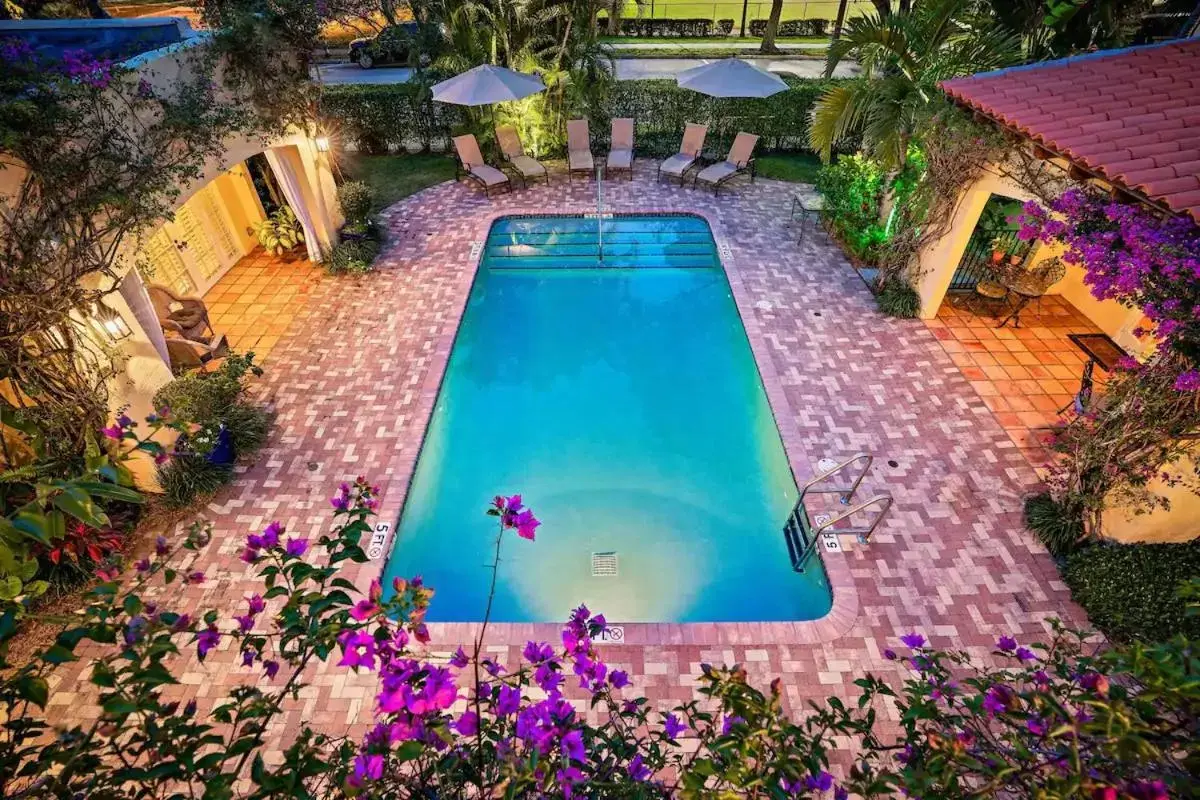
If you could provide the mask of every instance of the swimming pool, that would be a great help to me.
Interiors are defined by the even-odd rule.
[[[491,228],[413,477],[384,577],[420,575],[438,592],[427,617],[432,621],[480,621],[486,605],[495,528],[483,512],[492,495],[520,493],[543,523],[534,542],[506,536],[491,619],[500,622],[558,621],[582,601],[614,622],[697,622],[807,620],[824,616],[832,601],[822,568],[793,572],[782,528],[798,493],[742,324],[706,221],[696,216],[617,216],[602,220],[555,215],[497,219]],[[602,223],[604,261],[597,260],[598,226]]]

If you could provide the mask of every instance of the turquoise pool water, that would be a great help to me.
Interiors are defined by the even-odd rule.
[[[486,605],[495,527],[483,513],[492,495],[519,493],[543,522],[534,543],[506,533],[492,620],[504,622],[560,621],[581,601],[613,622],[667,622],[801,620],[823,617],[832,602],[822,569],[793,572],[781,528],[798,494],[742,324],[706,222],[694,216],[621,216],[603,221],[604,263],[597,262],[597,220],[577,217],[517,217],[498,220],[492,227],[415,471],[384,580],[419,574],[437,591],[428,618],[439,621],[480,621]]]

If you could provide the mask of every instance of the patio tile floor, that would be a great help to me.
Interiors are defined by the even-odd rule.
[[[257,363],[264,363],[292,320],[307,302],[309,294],[320,279],[321,268],[304,258],[282,259],[258,249],[238,261],[204,296],[215,332],[226,335],[231,347],[238,352],[254,351]]]
[[[925,322],[997,420],[1033,466],[1042,467],[1051,457],[1043,442],[1046,430],[1060,419],[1059,410],[1071,404],[1078,389],[1086,357],[1067,337],[1072,333],[1096,333],[1101,331],[1064,298],[1052,295],[1022,311],[1020,328],[996,328],[1000,320],[970,308],[965,296],[949,298],[942,305],[935,319]],[[1095,376],[1102,383],[1105,373],[1097,366]]]
[[[636,180],[605,185],[606,211],[701,211],[711,220],[796,478],[806,480],[821,457],[873,452],[879,460],[865,487],[892,493],[896,503],[870,543],[825,559],[837,581],[837,612],[818,623],[734,624],[724,644],[703,644],[716,626],[646,625],[639,644],[604,645],[607,661],[636,677],[633,689],[666,706],[693,696],[701,662],[741,662],[759,685],[780,675],[790,707],[831,695],[854,696],[853,680],[865,672],[900,677],[903,668],[881,655],[903,633],[920,630],[938,646],[955,646],[988,660],[998,634],[1012,634],[1024,643],[1044,636],[1051,616],[1083,624],[1048,554],[1021,525],[1021,497],[1037,484],[1036,473],[948,351],[966,343],[917,321],[885,319],[844,256],[822,233],[810,231],[801,245],[787,215],[795,185],[766,180],[713,195],[654,181],[654,163],[638,162]],[[397,520],[489,223],[500,213],[582,213],[595,209],[595,185],[555,175],[555,182],[487,200],[471,187],[449,182],[413,195],[383,213],[389,241],[376,271],[368,276],[337,279],[300,271],[302,301],[271,352],[270,362],[255,391],[276,406],[275,428],[267,447],[200,512],[213,523],[214,541],[187,567],[206,571],[205,584],[172,589],[167,599],[181,610],[214,607],[227,611],[223,624],[260,585],[238,557],[247,534],[278,518],[293,535],[315,537],[328,528],[328,498],[338,482],[364,473],[384,487],[380,520]],[[274,744],[303,721],[361,731],[371,722],[374,675],[354,675],[330,662],[315,666],[308,687],[279,724]],[[189,655],[181,666],[183,685],[170,691],[205,706],[241,682],[256,680],[225,641],[201,664]],[[86,661],[65,666],[53,688],[48,712],[59,723],[86,718]],[[525,638],[543,626],[492,626],[493,652],[516,661]],[[345,568],[344,575],[365,589],[384,566],[381,560]],[[434,625],[434,653],[448,654],[458,643]],[[753,591],[753,575],[729,575],[730,591]],[[481,497],[480,537],[487,532]]]

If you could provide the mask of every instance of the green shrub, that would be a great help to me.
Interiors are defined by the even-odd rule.
[[[905,280],[900,278],[893,278],[886,283],[876,296],[877,305],[880,311],[889,316],[907,319],[912,319],[918,316],[921,306],[921,299],[915,288]]]
[[[836,237],[840,239],[854,256],[865,261],[874,262],[878,247],[885,241],[885,231],[880,222],[881,205],[884,193],[884,175],[877,163],[864,155],[839,156],[833,163],[822,168],[818,174],[816,185],[824,200],[822,218]]]
[[[261,374],[261,370],[253,364],[254,353],[229,355],[217,371],[210,374],[192,373],[177,378],[159,390],[154,397],[155,407],[168,407],[180,418],[214,432],[222,423],[227,428],[235,453],[240,457],[254,452],[265,443],[270,428],[270,415],[262,408],[245,400],[242,379],[248,373]],[[184,507],[199,497],[210,494],[233,477],[230,468],[209,463],[205,457],[183,454],[172,459],[158,470],[158,480],[164,491],[166,503],[173,507]]]
[[[346,181],[338,188],[338,198],[341,210],[348,223],[364,223],[369,217],[375,201],[374,191],[367,183],[360,181]]]
[[[569,116],[587,116],[594,147],[599,152],[608,146],[613,117],[635,118],[635,147],[640,156],[662,158],[677,153],[685,124],[716,118],[721,122],[708,133],[710,145],[728,147],[735,131],[751,131],[760,136],[758,151],[808,151],[807,137],[812,108],[825,89],[839,81],[782,76],[790,88],[771,97],[711,100],[679,87],[674,80],[655,79],[616,81],[591,108],[569,107],[564,110]],[[373,85],[359,84],[329,86],[323,91],[322,113],[338,121],[341,132],[361,153],[379,154],[416,144],[427,150],[435,144],[448,147],[451,132],[469,129],[469,121],[462,107],[432,102],[429,92],[419,85],[406,83]],[[538,140],[525,142],[541,156],[561,155],[566,144],[560,124],[551,127],[520,119],[523,136],[531,126],[539,132]],[[545,116],[543,101],[535,98],[519,108],[525,117]],[[843,143],[848,152],[857,148],[856,141]],[[488,147],[484,136],[480,146]]]
[[[184,508],[212,494],[232,479],[234,473],[230,467],[211,463],[205,458],[196,456],[181,456],[174,458],[158,470],[157,477],[164,494],[162,499],[169,508]]]
[[[332,274],[361,274],[371,271],[373,263],[379,252],[379,244],[371,239],[353,239],[343,241],[331,249],[325,257],[324,264],[328,272]]]
[[[1048,493],[1041,493],[1026,498],[1024,509],[1025,521],[1030,530],[1034,532],[1051,553],[1057,557],[1063,557],[1077,550],[1085,534],[1081,509],[1074,508],[1069,504],[1065,505],[1056,500]]]
[[[1200,637],[1200,616],[1187,616],[1185,600],[1177,593],[1184,583],[1200,575],[1200,541],[1178,544],[1099,544],[1082,549],[1068,558],[1062,574],[1075,600],[1085,609],[1092,623],[1114,641],[1124,642],[1136,639],[1148,642],[1161,642],[1181,633],[1191,638]]]

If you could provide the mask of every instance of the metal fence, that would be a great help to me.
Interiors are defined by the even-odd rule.
[[[950,291],[972,291],[980,280],[990,279],[995,273],[991,263],[992,253],[998,250],[1010,255],[1016,255],[1022,259],[1027,257],[1032,246],[1032,242],[1021,241],[1017,236],[1017,231],[1006,228],[996,229],[977,228],[973,234],[951,280]]]
[[[746,21],[756,19],[768,19],[772,3],[768,0],[724,0],[716,2],[678,2],[674,0],[628,0],[622,14],[626,17],[637,17],[691,19],[707,18],[716,21],[722,19],[732,19],[741,22],[744,8]],[[830,22],[830,31],[836,18],[839,4],[838,0],[784,0],[781,21],[805,19],[824,19]],[[848,0],[846,19],[873,11],[874,7],[870,0]]]

